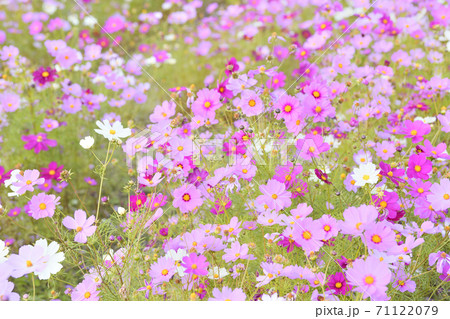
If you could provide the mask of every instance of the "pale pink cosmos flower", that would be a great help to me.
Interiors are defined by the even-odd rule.
[[[91,215],[88,219],[86,212],[82,210],[76,210],[74,214],[74,218],[68,216],[63,219],[62,223],[66,228],[74,230],[77,232],[74,239],[76,242],[83,243],[87,243],[87,237],[93,235],[97,227],[92,225],[95,221],[95,216]]]

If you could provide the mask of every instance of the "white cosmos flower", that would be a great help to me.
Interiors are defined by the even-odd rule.
[[[283,297],[279,297],[277,293],[276,293],[272,295],[265,294],[261,297],[261,301],[285,301],[287,300]]]
[[[184,267],[180,265],[182,260],[185,256],[188,256],[187,251],[184,249],[179,249],[176,251],[171,249],[171,250],[168,251],[165,256],[167,257],[167,256],[174,260],[176,263],[176,269],[179,276],[182,277],[185,275],[185,269]]]
[[[16,175],[19,174],[20,174],[20,170],[16,169],[11,172],[11,177],[7,180],[4,183],[7,188],[9,187],[12,191],[13,192],[8,193],[8,196],[11,197],[17,197],[20,195],[16,192],[21,188],[11,185],[19,181],[17,180]]]
[[[98,134],[102,135],[110,141],[114,139],[117,140],[121,141],[121,138],[125,138],[131,135],[131,129],[127,128],[124,128],[121,123],[117,121],[112,124],[107,120],[103,120],[103,122],[99,121],[96,122],[97,126],[101,129],[95,129],[95,130]]]
[[[40,280],[45,280],[49,279],[51,274],[55,274],[59,272],[63,267],[60,263],[65,259],[64,252],[58,252],[60,247],[58,243],[52,242],[48,244],[46,239],[40,239],[36,241],[35,246],[41,246],[44,250],[43,255],[48,257],[48,259],[45,263],[45,267],[40,271],[35,273]]]
[[[380,169],[377,169],[375,164],[369,162],[369,163],[361,165],[358,167],[354,169],[354,174],[353,172],[352,177],[355,181],[355,185],[361,187],[367,184],[373,184],[377,183],[378,179],[378,174],[380,171]]]
[[[209,279],[219,279],[223,278],[228,275],[229,275],[228,271],[224,268],[220,268],[216,266],[213,266],[215,267],[209,269],[208,276]]]
[[[8,255],[9,251],[9,247],[7,247],[4,241],[0,240],[0,264],[1,264],[7,260],[6,256]]]
[[[83,139],[81,139],[79,143],[80,143],[81,147],[83,147],[85,149],[90,149],[93,145],[95,141],[93,137],[89,136],[87,136]]]
[[[119,215],[122,215],[126,213],[126,209],[122,207],[118,207],[117,211]]]

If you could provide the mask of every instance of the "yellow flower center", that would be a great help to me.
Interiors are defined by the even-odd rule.
[[[191,197],[190,196],[189,194],[184,194],[182,198],[183,198],[184,201],[189,201]]]
[[[340,288],[342,287],[342,283],[338,282],[335,284],[335,287],[339,289]]]
[[[284,107],[284,111],[287,112],[291,112],[292,108],[292,106],[291,105],[287,105]]]
[[[319,98],[320,96],[320,92],[316,91],[312,91],[314,92],[312,93],[315,98]]]
[[[320,108],[322,107],[318,106],[315,108],[315,111],[316,113],[320,113],[322,109]]]
[[[39,206],[39,207],[41,210],[45,210],[46,208],[47,207],[45,203],[41,203]]]
[[[111,129],[109,132],[111,135],[115,135],[116,133],[116,131]]]
[[[182,151],[184,149],[183,146],[178,146],[177,149],[178,151]]]
[[[366,276],[364,280],[366,284],[370,284],[369,285],[374,283],[374,278],[371,276]]]
[[[161,273],[164,277],[165,276],[170,272],[166,269],[163,269]]]
[[[415,130],[413,130],[409,133],[413,136],[417,135],[417,131]]]
[[[86,299],[89,299],[91,295],[91,293],[90,292],[86,292],[84,295],[85,300]]]
[[[378,235],[373,235],[371,239],[373,242],[378,244],[379,243],[382,241],[380,236]]]
[[[416,172],[420,172],[421,170],[421,166],[417,165],[416,164],[414,168]]]
[[[42,78],[43,76],[44,78],[49,76],[49,73],[46,71],[45,70],[42,74]]]
[[[209,108],[211,105],[212,104],[208,101],[206,102],[205,102],[204,106],[205,108]]]
[[[79,226],[76,228],[76,232],[80,232],[82,229],[83,228]]]
[[[26,261],[26,266],[28,267],[32,267],[33,265],[33,263],[29,260]]]
[[[256,104],[256,103],[253,99],[249,101],[248,104],[250,107],[254,107]]]
[[[303,238],[307,240],[311,239],[312,235],[309,231],[304,231],[303,234]]]
[[[364,174],[363,179],[367,181],[368,179],[369,181],[370,177],[369,175],[365,175]]]
[[[273,199],[277,199],[278,198],[277,194],[273,194],[272,197]]]

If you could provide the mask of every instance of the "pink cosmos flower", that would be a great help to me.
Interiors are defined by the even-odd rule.
[[[8,264],[12,267],[11,277],[18,278],[26,274],[42,271],[46,267],[46,263],[48,260],[48,256],[45,256],[45,250],[42,246],[37,246],[25,245],[19,248],[19,253],[11,255],[8,260]]]
[[[404,126],[402,130],[401,129],[401,133],[405,135],[406,138],[411,138],[413,144],[414,143],[418,143],[422,141],[424,136],[430,133],[431,129],[430,125],[427,124],[421,121],[417,120],[413,122],[409,120],[405,120],[403,124]]]
[[[260,185],[259,188],[263,195],[258,196],[257,200],[265,200],[268,206],[272,209],[276,211],[280,211],[282,209],[289,207],[291,204],[291,193],[287,191],[284,184],[274,179],[270,179],[266,185]]]
[[[174,207],[179,208],[182,213],[186,213],[192,211],[203,204],[203,201],[201,193],[196,187],[191,184],[185,184],[180,187],[174,190],[172,194],[174,198],[173,205]]]
[[[78,233],[75,236],[75,241],[81,243],[87,243],[87,237],[91,236],[95,231],[97,227],[92,225],[95,221],[95,216],[91,215],[88,219],[85,211],[81,210],[76,210],[74,214],[74,218],[68,216],[63,219],[62,223],[66,228],[74,230]]]
[[[227,287],[223,287],[221,292],[218,288],[214,288],[212,292],[213,296],[213,297],[209,298],[209,301],[244,301],[246,300],[246,296],[244,292],[241,288],[237,288],[233,290],[231,288]]]
[[[381,251],[386,251],[393,247],[397,245],[395,238],[395,234],[392,230],[390,226],[384,223],[372,223],[374,224],[367,225],[364,234],[364,241],[366,245],[369,249],[375,249]]]
[[[0,94],[0,110],[2,110],[5,112],[13,112],[17,110],[20,106],[20,96],[14,93],[5,92]]]
[[[99,296],[99,292],[97,289],[97,283],[91,278],[87,278],[77,285],[71,294],[71,297],[72,301],[97,301],[100,299]]]
[[[48,195],[44,193],[40,193],[33,196],[29,203],[29,208],[31,216],[35,219],[38,219],[48,217],[52,217],[54,214],[57,205],[59,205],[59,201],[60,197],[56,197],[55,195]]]
[[[377,258],[373,256],[369,256],[366,260],[358,259],[353,262],[353,267],[346,272],[346,276],[350,284],[354,286],[353,290],[362,293],[364,298],[370,298],[376,301],[387,300],[386,291],[392,275],[386,263],[382,262]]]
[[[246,116],[253,116],[258,115],[264,111],[264,104],[257,94],[253,91],[251,90],[244,90],[241,94],[241,98],[238,103],[238,105]]]
[[[431,204],[434,209],[444,211],[450,208],[450,179],[441,179],[439,183],[433,184],[430,188],[430,193],[432,194],[427,195],[427,199]]]
[[[173,160],[179,161],[183,160],[186,157],[192,156],[193,154],[193,143],[191,139],[187,138],[181,138],[175,137],[170,140],[171,152],[171,156]]]
[[[249,254],[248,253],[249,249],[247,244],[240,244],[239,241],[234,241],[236,242],[231,243],[231,247],[224,250],[225,254],[222,257],[225,262],[235,261],[239,259],[247,259],[251,260],[254,259],[253,255]]]
[[[307,253],[314,251],[318,251],[323,245],[322,239],[323,241],[326,235],[325,231],[320,222],[309,217],[297,222],[294,225],[293,238],[303,249]]]
[[[299,100],[295,97],[285,94],[279,98],[276,102],[274,106],[274,107],[280,111],[280,112],[277,117],[285,119],[287,121],[295,121],[301,114],[302,113]]]
[[[177,270],[176,269],[175,262],[172,258],[166,257],[160,257],[150,268],[149,274],[153,280],[154,284],[171,281],[170,280],[176,272]]]
[[[197,93],[197,98],[191,107],[194,114],[205,118],[215,119],[215,111],[223,105],[220,101],[220,93],[215,90],[211,90],[204,88]]]
[[[320,153],[326,152],[330,149],[330,145],[324,142],[322,135],[307,134],[304,139],[299,139],[296,144],[296,148],[298,149],[298,155],[302,158],[306,160],[310,160],[313,158],[319,157]]]
[[[196,253],[192,253],[188,256],[183,257],[183,263],[181,264],[185,269],[186,267],[185,273],[191,274],[199,276],[206,276],[208,273],[208,269],[209,263],[206,258],[206,257],[202,255],[197,255]]]
[[[363,205],[359,207],[350,207],[344,210],[343,215],[345,221],[339,221],[338,224],[340,226],[342,234],[347,234],[357,236],[361,236],[364,230],[376,220],[378,216],[378,211],[374,206]]]
[[[44,183],[45,179],[43,178],[39,178],[39,171],[37,170],[27,170],[22,174],[16,174],[15,176],[17,180],[17,182],[12,184],[14,186],[20,188],[15,192],[20,195],[21,195],[25,193],[27,191],[33,192],[34,190],[34,185],[40,185]]]
[[[42,151],[47,151],[50,147],[54,147],[58,144],[56,140],[47,139],[47,134],[43,133],[39,133],[38,135],[32,135],[22,136],[22,140],[26,142],[27,142],[24,147],[27,150],[31,150],[33,149],[36,154],[40,153]]]

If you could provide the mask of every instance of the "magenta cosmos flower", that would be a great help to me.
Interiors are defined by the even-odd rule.
[[[48,217],[53,217],[56,207],[59,203],[60,196],[59,198],[54,195],[48,195],[44,193],[39,193],[41,194],[34,195],[31,199],[29,203],[29,208],[31,216],[35,219],[38,219]]]
[[[348,291],[352,289],[351,285],[347,283],[347,280],[344,274],[340,272],[337,273],[332,275],[330,275],[327,279],[327,290],[333,290],[334,294],[345,295]]]
[[[238,288],[237,288],[233,290],[231,288],[227,287],[223,287],[221,292],[218,288],[214,288],[212,292],[213,296],[208,300],[211,301],[244,301],[246,300],[246,296],[242,289]]]
[[[96,226],[91,226],[95,221],[95,216],[91,215],[88,219],[85,211],[81,210],[76,210],[74,214],[74,218],[68,216],[63,219],[62,223],[66,228],[74,230],[77,232],[74,239],[76,242],[83,243],[87,243],[87,237],[91,236],[96,230]]]
[[[208,269],[209,263],[204,255],[197,255],[196,253],[192,253],[188,256],[183,257],[183,263],[181,264],[185,269],[186,267],[185,273],[187,273],[199,276],[206,276],[208,273],[207,267]]]
[[[265,201],[269,207],[269,208],[274,210],[279,211],[290,206],[291,204],[291,193],[286,190],[285,184],[278,181],[274,179],[270,179],[265,186],[261,184],[259,188],[263,195],[258,196],[259,199]]]
[[[47,135],[44,133],[40,133],[37,135],[32,135],[22,136],[22,140],[26,142],[27,142],[24,147],[27,150],[33,150],[37,154],[41,152],[42,151],[47,151],[49,147],[54,147],[58,144],[56,140],[47,139]]]
[[[60,174],[63,169],[63,165],[59,166],[58,165],[55,161],[49,163],[48,167],[41,168],[41,173],[43,178],[44,177],[46,179],[51,179],[58,180],[60,176]]]
[[[424,136],[430,133],[431,129],[429,125],[417,120],[413,122],[409,120],[407,120],[403,123],[404,127],[401,132],[404,133],[406,138],[411,138],[412,143],[418,143],[422,141]]]
[[[47,83],[55,81],[55,78],[58,77],[56,70],[51,68],[52,67],[40,67],[39,69],[34,72],[33,73],[33,78],[35,82],[44,85]]]
[[[386,263],[382,262],[376,256],[369,256],[366,260],[358,259],[353,262],[353,267],[346,272],[346,276],[350,284],[354,286],[353,290],[362,293],[364,298],[370,298],[376,301],[386,300],[387,298],[386,293],[388,283],[389,284],[392,275]]]
[[[173,191],[173,195],[174,199],[173,204],[174,207],[179,208],[182,213],[186,213],[192,211],[203,204],[203,200],[200,192],[196,187],[191,184],[185,184],[178,188]]]
[[[417,178],[427,180],[429,177],[428,173],[429,174],[432,170],[432,162],[427,159],[426,155],[422,154],[412,154],[410,158],[409,159],[407,172],[406,172],[408,177],[411,178]]]
[[[222,103],[220,101],[220,93],[215,90],[211,90],[204,88],[197,93],[197,97],[196,101],[192,105],[192,110],[194,114],[203,118],[214,119],[216,110],[221,107]]]

